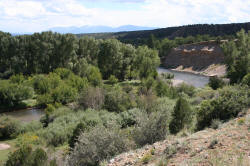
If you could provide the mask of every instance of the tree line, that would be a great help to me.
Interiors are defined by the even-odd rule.
[[[23,73],[28,75],[32,74],[47,73],[61,67],[69,69],[80,75],[81,75],[81,71],[85,70],[90,66],[99,68],[104,79],[108,79],[112,74],[120,80],[135,78],[141,77],[141,78],[156,74],[156,68],[160,63],[158,52],[148,48],[147,46],[141,46],[137,48],[129,44],[124,44],[115,39],[99,40],[92,38],[85,37],[79,38],[72,34],[63,34],[48,32],[36,33],[32,35],[11,36],[9,33],[0,32],[0,76],[3,78],[7,78],[13,74]]]

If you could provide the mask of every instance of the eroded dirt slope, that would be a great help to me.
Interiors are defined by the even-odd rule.
[[[222,76],[225,75],[226,69],[225,65],[223,65],[225,57],[219,43],[215,41],[206,41],[208,42],[204,42],[189,44],[182,45],[176,48],[172,49],[168,56],[164,57],[163,61],[162,63],[164,67],[177,70],[180,71],[184,71],[202,74],[211,76],[214,75]]]

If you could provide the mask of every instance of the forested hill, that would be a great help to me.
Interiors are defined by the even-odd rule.
[[[221,24],[203,24],[189,25],[174,27],[164,28],[152,30],[136,31],[128,32],[106,33],[84,34],[79,34],[76,36],[92,36],[92,37],[105,39],[106,38],[116,38],[124,42],[131,42],[135,44],[143,42],[143,40],[147,39],[152,35],[156,36],[155,37],[160,39],[165,38],[173,39],[177,37],[183,37],[200,35],[221,36],[230,35],[234,35],[239,31],[244,28],[246,31],[250,30],[250,22],[246,22],[248,23],[243,23]]]

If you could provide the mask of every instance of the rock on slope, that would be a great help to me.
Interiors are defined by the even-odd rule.
[[[165,57],[163,61],[163,65],[167,68],[175,69],[181,71],[185,71],[207,75],[217,75],[221,76],[224,75],[226,70],[225,65],[223,65],[224,61],[224,55],[222,50],[219,45],[216,41],[207,41],[205,42],[204,42],[189,44],[182,45],[176,48],[173,48],[169,54],[169,55]]]
[[[184,166],[188,165],[195,166],[225,166],[229,165],[238,166],[250,166],[250,109],[247,114],[243,117],[239,117],[226,123],[222,124],[220,128],[215,130],[210,128],[193,134],[192,135],[180,137],[181,136],[170,136],[165,140],[161,142],[158,142],[152,145],[148,145],[142,148],[119,155],[109,161],[108,166],[138,166],[142,165],[155,166]]]

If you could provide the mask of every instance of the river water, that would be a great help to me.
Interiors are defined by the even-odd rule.
[[[197,88],[201,88],[205,86],[209,81],[209,77],[207,76],[200,75],[191,73],[175,71],[167,69],[160,67],[157,69],[159,74],[160,73],[166,72],[174,74],[174,80],[182,81],[187,84],[192,85]]]
[[[4,114],[12,117],[23,122],[28,122],[40,120],[40,118],[44,115],[44,111],[40,109],[33,108],[31,109],[26,109],[20,110],[9,112],[1,113],[0,116]]]

